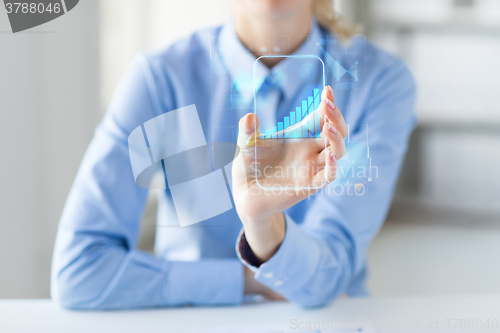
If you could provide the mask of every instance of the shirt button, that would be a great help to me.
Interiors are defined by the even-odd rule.
[[[263,276],[264,278],[269,279],[273,277],[273,272],[268,272],[270,273],[265,273]]]
[[[277,280],[274,284],[275,287],[278,287],[284,284],[284,281],[282,280]]]

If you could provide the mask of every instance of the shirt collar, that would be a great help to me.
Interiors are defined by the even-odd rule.
[[[248,103],[253,99],[254,87],[258,91],[267,77],[273,77],[278,73],[285,73],[284,69],[291,63],[292,59],[287,57],[271,69],[260,62],[255,63],[256,57],[243,45],[236,34],[232,18],[230,18],[223,26],[220,32],[218,45],[221,58],[230,74],[233,84],[232,89],[239,92],[243,101]],[[311,28],[306,40],[302,44],[292,55],[313,55],[320,56],[320,51],[318,45],[321,39],[321,30],[317,22],[314,18],[311,22]],[[291,71],[291,75],[296,77],[287,77],[286,80],[272,80],[283,91],[285,99],[291,98],[304,83],[304,78],[301,78],[296,71]],[[255,65],[255,78],[253,71]]]

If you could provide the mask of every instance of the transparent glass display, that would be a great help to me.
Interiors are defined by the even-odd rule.
[[[319,178],[319,173],[325,168],[325,155],[320,153],[327,147],[326,141],[319,136],[324,122],[318,110],[321,100],[321,94],[325,85],[325,70],[323,61],[319,57],[311,55],[263,56],[257,59],[254,66],[254,112],[260,121],[256,125],[256,134],[249,143],[254,149],[254,161],[251,167],[257,184],[262,188],[267,190],[298,189],[317,189],[327,185],[326,172],[324,177]],[[293,94],[291,98],[287,98],[287,105],[281,105],[277,111],[277,103],[267,96],[262,90],[258,75],[260,64],[265,58],[283,58],[281,62],[275,66],[263,84],[284,88],[286,94]]]

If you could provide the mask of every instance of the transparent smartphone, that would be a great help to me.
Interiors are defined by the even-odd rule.
[[[313,55],[271,55],[258,57],[254,65],[254,113],[259,117],[258,134],[253,141],[254,149],[254,162],[252,166],[256,182],[262,189],[274,191],[289,190],[308,190],[323,188],[327,183],[327,175],[323,171],[325,163],[320,154],[326,147],[326,141],[320,137],[324,116],[322,117],[318,109],[321,99],[321,94],[325,85],[325,68],[322,59]],[[276,112],[276,102],[266,96],[262,88],[262,84],[281,86],[284,90],[296,96],[290,99],[295,101],[293,105],[289,105],[285,111]],[[258,77],[259,69],[263,64],[259,64],[264,58],[284,58],[279,64],[274,67],[271,74],[265,78],[264,83],[258,81],[263,79]]]

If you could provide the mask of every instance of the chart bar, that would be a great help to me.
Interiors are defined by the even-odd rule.
[[[305,119],[308,113],[308,106],[307,101],[302,101],[302,118]],[[303,134],[302,137],[308,137],[308,126],[306,122],[303,127],[302,125]]]
[[[316,112],[314,118],[314,126],[315,130],[314,132],[315,136],[321,133],[320,119],[319,112]],[[314,108],[316,111],[319,107],[320,102],[320,98],[319,89],[314,89],[313,94],[314,92]]]
[[[278,138],[283,138],[283,132],[282,134],[283,128],[283,122],[278,122]]]
[[[290,117],[284,117],[284,129],[288,128],[290,125]],[[284,138],[289,138],[290,136],[289,137],[289,132],[285,132],[287,133],[284,133]]]
[[[320,100],[320,98],[319,89],[315,89],[313,90],[314,100],[314,108],[315,110],[319,108]]]
[[[302,119],[301,114],[302,112],[300,107],[296,107],[296,123],[299,123]],[[296,137],[298,138],[302,138],[302,130],[303,129],[299,128],[295,131],[297,131]]]
[[[308,120],[308,133],[310,137],[314,137],[314,119],[312,118]],[[308,97],[308,115],[313,113],[314,111],[314,101],[313,97]]]
[[[295,123],[296,115],[295,117],[295,112],[290,112],[290,126],[294,125]],[[296,138],[296,131],[294,130],[290,132],[290,137],[292,138]]]

